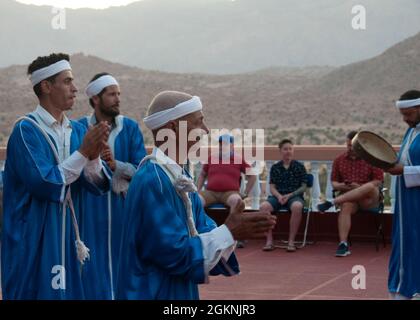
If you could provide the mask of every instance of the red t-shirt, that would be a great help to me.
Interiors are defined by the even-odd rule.
[[[235,157],[231,156],[229,164],[223,164],[222,161],[217,158],[209,157],[208,164],[203,165],[203,171],[207,173],[207,190],[217,192],[235,191],[239,191],[240,187],[240,183],[241,173],[245,173],[247,168],[250,168],[250,165],[245,162],[241,157],[240,159],[240,163],[236,164],[234,162],[234,158]]]
[[[344,182],[357,183],[361,185],[371,181],[375,180],[384,181],[384,172],[380,169],[372,166],[362,159],[359,158],[353,159],[349,156],[348,151],[334,160],[331,177],[332,181],[340,182]]]

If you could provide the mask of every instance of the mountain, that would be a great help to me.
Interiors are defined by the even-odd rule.
[[[420,33],[399,43],[378,56],[370,59],[335,69],[314,83],[301,90],[287,93],[280,98],[289,109],[305,115],[313,114],[313,117],[307,117],[297,116],[300,121],[291,124],[296,124],[300,130],[299,135],[308,137],[308,132],[312,132],[318,125],[324,126],[332,134],[341,134],[340,128],[348,129],[352,127],[361,128],[376,131],[394,143],[399,143],[402,135],[407,128],[395,106],[395,102],[405,92],[412,89],[420,89]],[[285,127],[281,126],[272,135],[278,134]],[[267,112],[275,113],[279,109],[271,108]],[[314,135],[319,135],[315,130]]]
[[[79,90],[77,101],[69,116],[76,119],[92,111],[84,92],[85,87],[94,74],[105,71],[114,75],[120,83],[122,93],[121,98],[121,109],[122,113],[138,120],[146,134],[147,142],[151,142],[151,137],[141,121],[145,115],[147,107],[154,95],[163,90],[177,90],[190,92],[201,97],[205,106],[206,122],[212,128],[225,128],[232,129],[232,125],[239,128],[255,128],[254,123],[260,123],[259,119],[271,125],[274,119],[263,120],[264,115],[259,108],[263,105],[267,107],[278,106],[277,97],[302,87],[329,73],[333,68],[321,67],[303,68],[274,68],[246,74],[220,76],[200,74],[179,74],[150,71],[114,63],[92,56],[81,54],[75,54],[71,58],[75,83]],[[14,122],[19,116],[33,110],[36,105],[37,101],[26,75],[26,66],[13,66],[0,70],[0,119],[1,123],[0,134],[0,145],[5,144]]]
[[[388,0],[298,0],[145,0],[123,7],[115,7],[105,10],[80,9],[76,10],[66,9],[65,30],[54,30],[50,24],[57,14],[52,12],[51,7],[25,5],[9,0],[1,0],[0,5],[0,43],[7,44],[0,52],[0,68],[16,64],[28,64],[34,57],[56,51],[74,53],[81,52],[126,65],[169,72],[227,74],[249,72],[275,66],[302,67],[316,65],[340,66],[376,56],[393,45],[420,31],[420,19],[416,16],[420,9],[420,2],[416,0],[405,0],[403,6],[400,1]],[[367,20],[367,30],[352,30],[352,7],[361,4],[366,8]]]

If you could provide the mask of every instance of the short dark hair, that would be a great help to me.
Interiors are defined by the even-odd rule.
[[[107,75],[111,75],[108,73],[104,72],[96,74],[92,79],[91,79],[89,83],[90,83],[98,79],[103,76]],[[94,108],[94,103],[92,98],[90,98],[89,101],[90,106],[93,108]],[[100,97],[101,97],[106,90],[106,88],[105,88],[97,95]]]
[[[293,146],[293,142],[289,139],[285,139],[281,140],[278,146],[280,150],[285,144],[292,144]]]
[[[62,60],[66,60],[70,62],[70,57],[68,54],[60,53],[54,53],[47,56],[40,56],[36,59],[28,66],[27,73],[29,75],[38,70],[49,66],[53,64]],[[33,89],[38,98],[42,96],[41,83],[42,82],[39,83],[33,87]],[[58,75],[59,74],[56,74],[44,80],[54,83],[55,80]]]
[[[347,135],[347,139],[352,140],[358,132],[354,130],[352,131],[350,131]]]
[[[411,90],[406,92],[400,97],[399,101],[400,100],[410,100],[419,99],[420,97],[420,91],[416,90]]]

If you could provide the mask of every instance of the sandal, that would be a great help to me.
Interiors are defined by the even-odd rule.
[[[262,249],[264,251],[273,251],[275,248],[273,244],[269,244],[265,245]]]
[[[288,245],[286,250],[288,251],[286,252],[295,252],[297,249],[295,245]]]

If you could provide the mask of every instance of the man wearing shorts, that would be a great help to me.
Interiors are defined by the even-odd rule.
[[[238,201],[247,197],[253,186],[256,180],[256,176],[246,172],[252,167],[242,158],[234,154],[233,147],[233,137],[229,135],[222,135],[219,139],[219,156],[210,156],[208,163],[203,166],[202,170],[197,183],[198,190],[200,191],[200,197],[204,207],[212,204],[219,203],[229,207],[231,211]],[[242,173],[246,174],[247,182],[244,194],[240,194],[241,178]],[[207,178],[207,186],[206,190],[202,190],[204,183]]]
[[[289,235],[287,251],[292,252],[296,251],[295,238],[301,222],[304,203],[303,195],[307,187],[307,173],[303,164],[293,159],[294,154],[294,150],[292,141],[288,139],[284,139],[279,143],[279,147],[282,160],[273,165],[270,171],[270,190],[271,194],[261,206],[260,211],[265,213],[278,211],[282,209],[286,209],[291,212],[291,216],[289,224]],[[264,251],[272,251],[274,248],[272,230],[267,233],[266,244],[263,248]]]
[[[350,248],[348,242],[348,238],[351,227],[351,216],[360,210],[367,210],[377,208],[381,199],[381,189],[384,179],[384,173],[381,169],[374,167],[362,159],[358,157],[352,148],[352,140],[357,133],[356,131],[351,131],[347,136],[347,151],[334,160],[331,178],[333,188],[340,193],[335,199],[322,203],[317,206],[320,212],[324,212],[333,206],[340,206],[340,210],[338,217],[339,244],[336,253],[336,257],[344,257],[351,254]]]

